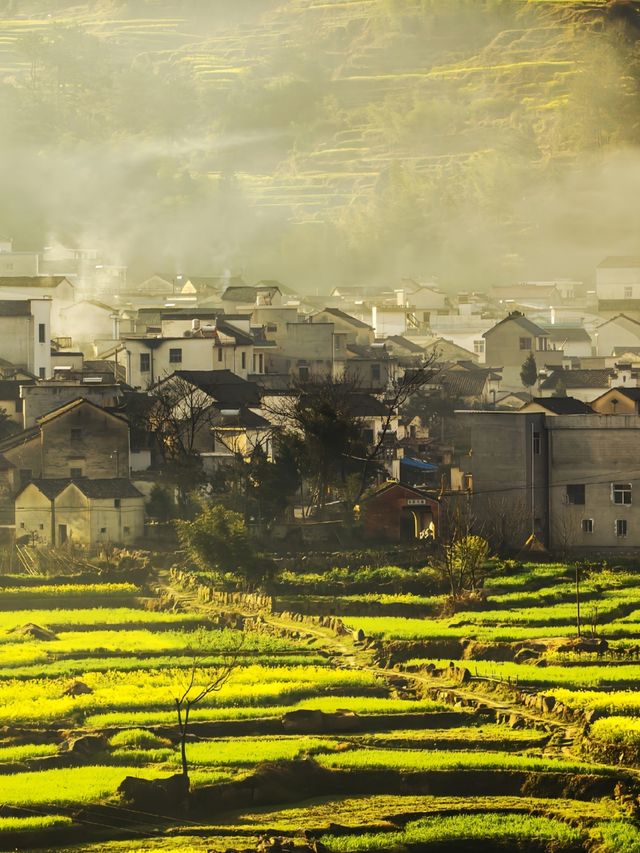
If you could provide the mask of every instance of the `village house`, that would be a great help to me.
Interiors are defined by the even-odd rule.
[[[640,347],[640,322],[626,314],[620,313],[613,316],[595,327],[593,334],[595,356],[609,356],[626,349]]]
[[[0,300],[0,357],[19,369],[26,371],[29,375],[44,378],[51,376],[51,300],[38,298],[23,300],[14,299]]]
[[[250,312],[255,307],[277,305],[282,305],[282,293],[277,285],[258,285],[253,287],[243,283],[238,285],[232,284],[225,289],[221,297],[221,301],[226,313],[241,312],[246,311]]]
[[[562,352],[553,351],[549,341],[549,333],[541,327],[533,323],[518,311],[514,311],[483,334],[486,342],[485,363],[493,367],[502,367],[503,387],[510,390],[518,390],[523,387],[520,375],[523,364],[529,355],[534,355],[539,369],[548,364],[562,362]]]
[[[70,478],[110,479],[128,477],[130,468],[129,455],[129,425],[125,419],[110,413],[87,400],[77,399],[39,418],[34,426],[0,442],[0,479],[5,494],[15,494],[18,488],[35,479]]]
[[[495,320],[475,314],[463,311],[456,314],[452,313],[445,316],[437,315],[431,317],[429,327],[432,339],[444,339],[474,355],[480,363],[490,363],[486,357],[486,347],[484,334],[495,324]]]
[[[285,323],[278,333],[277,346],[266,353],[266,373],[279,374],[288,377],[288,381],[301,382],[320,379],[337,378],[343,376],[347,357],[347,335],[334,335],[334,324],[330,322],[314,322]]]
[[[474,352],[456,344],[452,341],[444,338],[429,339],[424,346],[425,357],[428,359],[434,358],[438,363],[451,363],[459,361],[471,361],[484,364],[484,358],[485,344],[484,339],[479,340],[481,347],[475,348],[479,351]]]
[[[131,545],[143,539],[145,528],[144,497],[128,479],[63,479],[34,480],[21,489],[15,499],[15,518],[16,538],[32,545],[61,546],[72,544],[92,548],[108,544]]]
[[[48,300],[50,304],[49,313],[50,333],[52,337],[63,334],[60,328],[61,311],[75,302],[75,288],[71,281],[63,276],[5,276],[0,278],[0,300],[29,300],[33,302]]]
[[[219,463],[236,459],[238,455],[248,460],[257,448],[261,449],[267,458],[271,458],[273,425],[263,414],[260,391],[256,383],[247,381],[227,370],[197,371],[177,371],[165,378],[150,390],[151,397],[162,396],[164,388],[173,388],[176,392],[176,410],[179,416],[182,407],[185,420],[193,416],[195,425],[194,448],[198,452],[206,471],[213,471]]]
[[[137,389],[145,389],[177,370],[228,370],[245,379],[251,373],[263,373],[265,369],[265,348],[251,334],[226,320],[218,318],[211,324],[204,324],[197,318],[188,323],[189,328],[183,328],[181,336],[177,332],[171,336],[155,335],[123,335],[122,340],[125,346],[128,384]],[[186,325],[187,319],[181,318],[179,322]]]
[[[570,326],[553,324],[544,326],[549,336],[549,344],[552,349],[562,351],[565,357],[585,358],[593,355],[593,346],[591,337],[587,331],[582,326]]]
[[[327,307],[311,316],[311,322],[315,324],[320,323],[329,324],[333,324],[335,333],[345,335],[346,342],[349,344],[357,344],[363,346],[369,346],[373,343],[375,338],[372,326],[338,308]]]
[[[357,344],[347,343],[346,348],[346,358],[343,369],[343,376],[345,380],[353,382],[356,387],[376,392],[383,392],[388,386],[395,373],[396,362],[388,353],[384,343],[380,342],[367,346]]]
[[[640,387],[634,387],[616,386],[592,400],[590,405],[592,410],[598,414],[619,415],[640,415]]]
[[[600,263],[596,270],[596,293],[598,304],[598,312],[604,315],[622,312],[626,314],[640,312],[640,257],[628,256],[609,256]]]
[[[463,361],[443,366],[435,371],[428,387],[440,390],[444,397],[462,402],[466,405],[495,404],[496,397],[499,392],[502,378],[499,370],[480,367],[472,361]]]
[[[550,396],[567,394],[587,403],[600,393],[609,388],[617,375],[616,371],[611,368],[587,369],[570,369],[556,368],[548,373],[539,383],[539,396]]]
[[[37,424],[40,418],[60,408],[80,399],[86,400],[101,408],[117,407],[122,397],[122,387],[110,376],[104,383],[101,376],[95,377],[88,373],[86,380],[65,378],[20,383],[20,405],[23,429],[29,429]]]

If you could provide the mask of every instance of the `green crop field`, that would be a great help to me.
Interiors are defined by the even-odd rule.
[[[413,591],[351,591],[344,573],[333,573],[342,594],[322,596],[316,576],[287,577],[291,607],[303,584],[313,587],[313,605],[326,614],[348,602],[353,615],[341,614],[348,625],[378,639],[371,648],[337,636],[313,616],[307,624],[274,614],[274,631],[218,628],[218,606],[185,607],[178,613],[146,608],[139,588],[90,585],[84,598],[81,585],[13,585],[0,617],[0,796],[5,811],[0,822],[0,844],[26,850],[50,836],[50,849],[132,853],[136,849],[221,851],[256,845],[268,827],[286,836],[306,828],[332,850],[392,850],[396,845],[466,844],[478,839],[496,845],[535,843],[542,850],[632,850],[638,833],[613,798],[618,780],[633,786],[627,767],[640,763],[638,681],[640,662],[613,659],[614,651],[594,655],[558,651],[558,643],[570,643],[575,636],[571,575],[566,566],[523,566],[492,577],[482,609],[446,616],[363,616],[372,607],[440,608],[442,593],[418,593],[412,583],[433,584],[431,573],[388,569],[372,575],[364,571],[356,583],[396,581]],[[156,837],[149,837],[152,817],[136,816],[129,840],[116,840],[116,826],[130,825],[132,804],[122,803],[117,789],[127,775],[153,781],[181,772],[175,697],[192,676],[197,685],[232,652],[238,655],[230,679],[191,710],[192,736],[185,742],[193,794],[218,799],[234,783],[270,768],[314,767],[317,789],[292,793],[293,803],[266,802],[261,812],[240,801],[217,814],[195,811],[189,819],[208,836],[194,835],[187,821],[152,811]],[[635,644],[635,628],[634,571],[614,572],[603,588],[585,580],[592,602],[604,602],[601,631],[619,644]],[[545,696],[575,714],[597,713],[589,725],[564,724],[562,715],[536,715],[511,703],[508,714],[521,714],[519,726],[491,711],[496,689],[503,704],[515,688]],[[459,657],[452,662],[469,671],[464,702],[449,694],[457,689],[448,658],[412,653],[417,644],[451,642]],[[536,660],[461,660],[468,642],[480,643],[484,655],[533,642],[541,641]],[[352,799],[335,797],[333,775],[348,776]],[[55,608],[59,596],[89,601],[95,606]],[[427,797],[409,789],[426,776],[434,788]],[[21,605],[29,597],[30,609],[11,609],[13,589]],[[38,639],[28,625],[51,631],[51,638]],[[79,808],[101,809],[84,822]],[[110,604],[123,595],[130,599],[126,608]],[[90,734],[92,747],[73,746]],[[571,800],[572,785],[581,791],[579,802]],[[405,645],[410,653],[393,662]],[[392,815],[412,815],[395,824]],[[382,669],[370,653],[387,661]],[[336,824],[352,830],[335,832]]]

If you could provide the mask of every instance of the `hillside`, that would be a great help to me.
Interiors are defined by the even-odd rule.
[[[450,287],[482,287],[499,277],[588,274],[602,252],[631,250],[639,219],[631,202],[640,177],[638,154],[638,16],[635,3],[536,0],[293,0],[287,3],[178,0],[76,3],[6,0],[0,3],[0,153],[3,164],[0,189],[7,203],[0,214],[0,230],[10,232],[24,245],[56,239],[105,244],[141,273],[154,267],[210,271],[231,268],[317,290],[337,280],[387,280],[399,275],[438,276]]]

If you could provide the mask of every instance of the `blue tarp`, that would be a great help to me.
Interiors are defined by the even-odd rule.
[[[407,465],[412,468],[424,471],[434,472],[437,471],[439,466],[431,463],[425,462],[421,460],[408,457],[405,457],[400,460],[401,464]]]

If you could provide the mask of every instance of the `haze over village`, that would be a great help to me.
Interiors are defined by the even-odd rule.
[[[640,99],[640,1],[623,0],[0,0],[0,851],[118,853],[640,853],[640,467]]]

